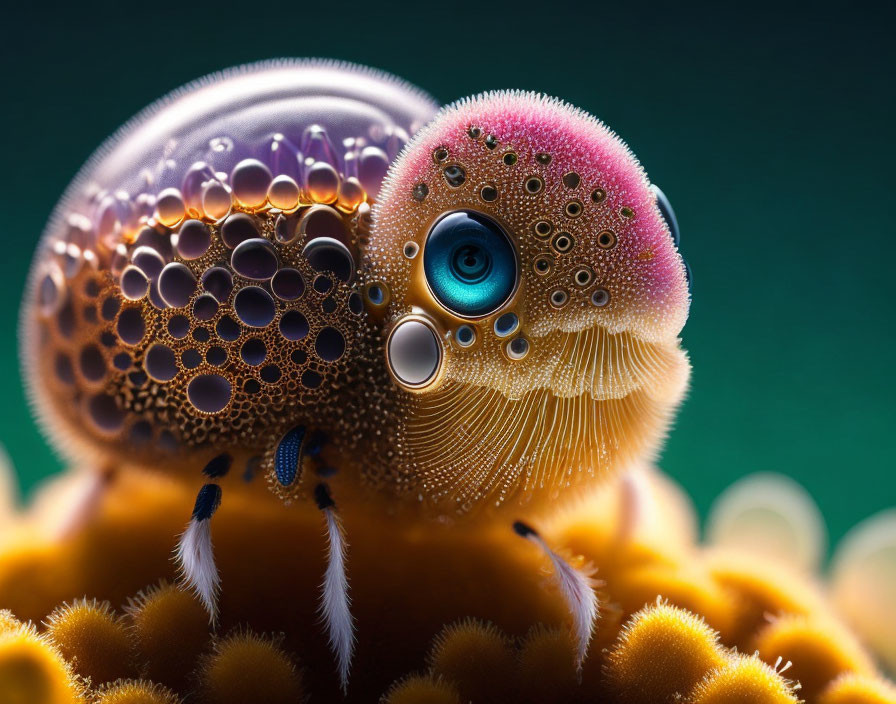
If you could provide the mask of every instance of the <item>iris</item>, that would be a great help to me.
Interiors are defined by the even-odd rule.
[[[483,214],[473,211],[457,211],[445,215],[434,224],[426,240],[424,251],[424,270],[429,287],[437,300],[451,312],[462,317],[476,317],[488,314],[499,308],[512,294],[517,284],[518,270],[515,252],[509,238],[502,228]]]

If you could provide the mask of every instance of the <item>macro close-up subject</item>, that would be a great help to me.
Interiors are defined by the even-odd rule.
[[[9,173],[22,173],[4,197],[8,251],[4,414],[0,463],[0,704],[128,704],[378,702],[385,704],[754,704],[896,704],[896,481],[893,476],[894,325],[887,268],[896,254],[890,218],[892,138],[883,127],[893,99],[861,91],[893,70],[893,50],[876,45],[830,73],[822,44],[838,23],[823,12],[798,35],[770,32],[768,57],[743,34],[725,38],[680,19],[696,42],[668,59],[697,104],[680,103],[613,50],[585,59],[559,53],[530,70],[494,48],[454,61],[434,50],[451,32],[409,37],[407,54],[375,18],[365,45],[330,36],[273,48],[260,37],[243,48],[217,46],[205,57],[181,35],[183,62],[111,55],[163,50],[148,40],[70,18],[89,47],[118,32],[102,57],[89,48],[56,67],[52,37],[74,37],[63,13],[49,18],[38,46],[7,51],[6,64],[33,55],[35,76],[93,71],[97,79],[60,87],[57,97],[30,88],[7,116]],[[673,19],[644,23],[641,50],[658,53]],[[780,82],[758,84],[748,54],[756,50],[756,75],[768,60],[780,67]],[[195,27],[188,7],[181,19],[153,17],[152,26]],[[839,29],[850,48],[865,39],[851,19]],[[840,107],[816,111],[822,90]]]

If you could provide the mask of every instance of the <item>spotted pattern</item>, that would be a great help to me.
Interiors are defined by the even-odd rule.
[[[87,429],[105,442],[117,437],[125,453],[137,437],[142,452],[187,450],[219,443],[265,447],[284,424],[303,416],[318,423],[340,410],[334,388],[360,372],[356,363],[368,356],[357,348],[369,323],[363,312],[356,258],[367,205],[348,212],[323,204],[312,204],[289,212],[250,210],[267,176],[254,165],[239,175],[246,194],[220,222],[191,218],[167,226],[158,221],[146,225],[131,245],[120,244],[109,257],[108,268],[66,265],[66,258],[52,259],[36,292],[39,333],[49,343],[50,355],[44,355],[50,390],[57,406],[87,417]],[[64,257],[72,257],[71,249],[62,247]]]
[[[310,488],[291,450],[277,469],[277,444],[296,427],[329,435],[341,477],[447,511],[467,512],[488,500],[498,506],[512,497],[554,496],[559,488],[587,482],[643,454],[659,437],[686,384],[687,364],[676,340],[687,310],[682,266],[654,196],[628,150],[565,107],[542,99],[492,96],[447,111],[450,130],[437,120],[407,151],[408,135],[426,121],[365,128],[361,134],[332,138],[320,124],[303,125],[300,132],[265,131],[260,143],[247,144],[243,134],[204,136],[185,164],[177,143],[145,176],[82,193],[49,232],[37,255],[28,295],[26,360],[39,404],[60,431],[62,450],[174,470],[201,467],[221,452],[257,456],[276,494],[291,500]],[[480,319],[458,319],[436,306],[418,270],[426,256],[426,232],[439,215],[465,207],[492,216],[513,241],[521,280],[502,306]],[[413,390],[398,384],[388,344],[414,314],[430,332],[432,372]]]

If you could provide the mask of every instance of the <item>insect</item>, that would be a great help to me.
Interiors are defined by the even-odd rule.
[[[395,78],[343,64],[287,61],[238,69],[199,81],[149,108],[120,130],[86,165],[57,206],[37,251],[23,308],[23,358],[35,407],[49,435],[63,452],[104,472],[126,462],[205,480],[177,552],[186,579],[214,614],[218,585],[208,524],[222,498],[218,479],[236,466],[265,475],[274,492],[289,502],[311,498],[326,515],[332,553],[325,583],[326,620],[345,680],[352,642],[340,512],[374,503],[410,522],[440,515],[480,522],[542,508],[621,469],[655,450],[686,388],[690,368],[677,338],[688,314],[689,286],[672,209],[621,140],[595,119],[559,101],[528,93],[492,92],[438,110],[429,97]],[[571,600],[587,612],[587,583]],[[516,523],[518,533],[543,545],[528,524]],[[585,618],[579,633],[586,646],[591,624]]]

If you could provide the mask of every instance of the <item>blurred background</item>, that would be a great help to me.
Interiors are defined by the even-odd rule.
[[[892,4],[812,5],[809,12],[749,3],[740,13],[717,4],[650,6],[628,3],[410,3],[398,8],[270,1],[263,3],[89,5],[21,3],[4,11],[4,99],[0,117],[0,205],[3,251],[0,261],[0,437],[20,475],[23,493],[62,466],[35,427],[20,384],[17,342],[18,304],[34,246],[56,199],[92,151],[123,122],[159,96],[206,73],[236,64],[280,56],[322,56],[348,60],[388,70],[422,87],[443,103],[487,89],[524,88],[557,95],[599,116],[626,140],[675,207],[682,230],[682,249],[694,272],[693,307],[683,338],[694,364],[693,387],[660,459],[661,467],[683,484],[703,514],[726,485],[755,470],[786,473],[804,485],[820,506],[833,541],[865,516],[896,503],[896,323],[893,266],[896,261],[894,19]]]

